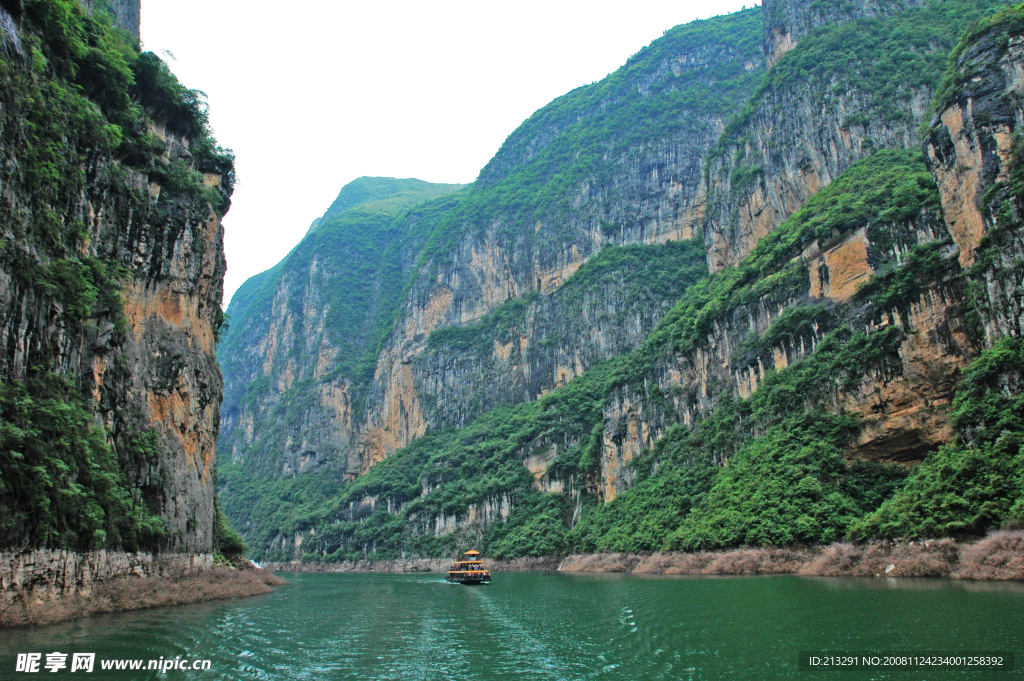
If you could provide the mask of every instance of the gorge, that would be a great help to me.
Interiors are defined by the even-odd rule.
[[[260,560],[318,565],[444,557],[470,544],[503,559],[611,552],[702,551],[825,545],[835,542],[978,537],[1021,520],[1019,223],[1020,12],[1001,2],[821,2],[777,0],[749,10],[672,28],[607,78],[558,98],[516,129],[472,185],[459,187],[365,177],[348,185],[287,259],[242,286],[227,309],[232,324],[217,349],[226,375],[219,458],[224,509]]]
[[[202,94],[181,84],[162,60],[139,45],[139,4],[130,0],[0,0],[0,625],[44,622],[92,612],[265,592],[274,579],[242,556],[298,571],[432,570],[471,544],[506,568],[716,574],[769,572],[1024,579],[1024,340],[1024,9],[1000,0],[765,0],[763,6],[671,28],[607,77],[557,98],[521,123],[470,185],[363,176],[349,183],[278,265],[246,281],[223,310],[223,225],[235,184],[234,155],[214,140]],[[143,582],[166,597],[130,602],[132,586]]]

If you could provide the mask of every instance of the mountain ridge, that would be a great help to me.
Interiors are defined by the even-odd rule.
[[[358,401],[337,405],[345,442],[332,456],[275,474],[271,455],[256,476],[240,459],[222,469],[229,512],[268,559],[345,560],[445,555],[467,541],[505,557],[605,551],[699,550],[892,535],[889,517],[928,469],[927,462],[983,447],[952,414],[986,392],[975,364],[1005,350],[1000,338],[1018,336],[1013,295],[990,307],[976,303],[980,272],[962,268],[954,256],[973,247],[949,223],[963,177],[942,179],[934,158],[949,158],[950,143],[925,133],[934,99],[965,29],[974,36],[1006,3],[864,2],[846,5],[779,0],[760,8],[673,29],[606,79],[558,98],[516,129],[472,186],[435,214],[428,234],[401,257],[406,286]],[[1013,492],[1007,506],[970,526],[974,531],[1012,521]],[[1010,123],[998,131],[999,164],[1011,165]],[[641,266],[662,259],[676,287],[659,287],[657,273]],[[981,158],[967,131],[951,148]],[[987,171],[973,186],[993,187],[998,178]],[[986,233],[985,220],[970,216],[973,234]],[[709,275],[692,265],[704,249]]]

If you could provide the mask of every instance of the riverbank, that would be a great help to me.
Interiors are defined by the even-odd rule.
[[[263,568],[271,571],[310,573],[386,573],[447,572],[453,559],[410,558],[405,559],[347,561],[334,563],[324,562],[269,562],[263,564]],[[557,556],[513,558],[508,560],[494,559],[485,560],[487,568],[494,572],[511,572],[556,571],[562,558]]]
[[[93,614],[189,604],[202,601],[244,597],[267,593],[284,581],[267,569],[215,567],[211,555],[176,555],[156,557],[150,554],[134,554],[118,552],[94,552],[86,554],[64,551],[39,550],[21,553],[0,553],[0,627],[52,624]]]
[[[758,548],[687,553],[683,552],[581,554],[505,560],[489,559],[485,563],[492,572],[554,571],[571,572],[623,572],[639,574],[694,575],[751,575],[796,574],[811,576],[934,577],[975,580],[1024,580],[1024,531],[996,533],[974,542],[951,539],[916,541],[881,541],[862,544],[838,544],[800,549],[780,548]],[[451,559],[410,558],[406,559],[349,561],[337,563],[295,561],[264,564],[265,569],[286,572],[319,573],[372,573],[447,572]]]
[[[562,560],[558,569],[565,572],[626,572],[638,574],[697,575],[750,575],[795,574],[811,576],[936,577],[973,580],[1024,580],[1024,532],[1000,532],[974,542],[959,542],[953,539],[914,541],[880,541],[861,545],[841,544],[806,549],[758,548],[718,552],[662,552],[644,555],[618,553],[571,555]]]

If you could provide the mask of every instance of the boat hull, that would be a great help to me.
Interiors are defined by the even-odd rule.
[[[471,575],[449,574],[447,578],[447,582],[469,585],[476,585],[489,584],[491,581],[490,575]]]

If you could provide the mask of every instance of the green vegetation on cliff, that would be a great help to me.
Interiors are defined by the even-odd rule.
[[[508,524],[495,524],[486,542],[490,550],[506,555],[541,555],[552,546],[566,547],[567,530],[560,519],[565,501],[556,501],[532,489],[533,478],[522,464],[522,450],[537,438],[551,440],[559,449],[558,465],[567,471],[595,461],[597,446],[592,430],[601,423],[603,401],[615,374],[615,363],[606,363],[537,401],[503,407],[484,414],[466,428],[427,434],[350,483],[342,484],[322,475],[302,475],[295,478],[274,480],[240,464],[221,464],[220,471],[225,509],[236,524],[260,528],[248,542],[258,551],[283,533],[317,527],[317,545],[336,560],[361,556],[362,546],[372,545],[379,556],[397,557],[403,550],[432,555],[445,554],[459,542],[459,535],[439,539],[412,528],[440,516],[464,515],[471,506],[491,503],[508,507],[514,497],[517,510]],[[607,247],[578,271],[550,297],[575,296],[595,283],[626,282],[631,296],[661,299],[682,290],[706,272],[700,247],[695,241],[651,246]],[[438,347],[460,348],[491,344],[513,325],[520,323],[527,306],[545,298],[536,295],[502,305],[475,326],[449,328],[429,340]],[[370,516],[350,517],[348,509],[370,495],[382,499]],[[257,556],[278,559],[288,556],[288,547],[277,547]],[[389,513],[384,499],[401,513]]]
[[[300,373],[297,381],[275,399],[261,418],[261,423],[295,424],[310,407],[320,384],[340,380],[355,403],[353,418],[357,418],[384,339],[391,329],[400,304],[408,289],[412,265],[426,238],[462,198],[461,185],[435,184],[413,179],[359,178],[343,188],[333,205],[279,265],[247,281],[234,296],[228,308],[231,324],[218,345],[218,355],[225,373],[240,379],[227,384],[222,412],[229,420],[245,408],[266,409],[267,387],[280,379],[266,374],[263,357],[254,357],[253,341],[270,333],[272,325],[281,324],[279,331],[295,341],[290,345],[283,343],[278,350],[299,365],[319,367],[315,372]],[[238,432],[230,443],[221,438],[221,451],[233,446],[262,463],[261,455],[268,452],[280,453],[288,436],[287,428],[264,428],[252,442],[243,443]],[[337,349],[321,369],[320,348],[325,345]],[[277,472],[266,468],[264,474]]]
[[[22,382],[16,381],[0,385],[0,500],[0,546],[65,548],[83,551],[110,548],[122,548],[132,551],[155,548],[164,531],[161,519],[146,507],[138,490],[129,485],[118,459],[107,443],[107,434],[96,426],[84,400],[66,397],[74,394],[73,388],[56,375],[47,375]],[[133,459],[153,454],[144,435],[124,452],[130,465],[137,463]]]
[[[949,54],[945,72],[935,94],[930,111],[934,113],[941,112],[949,106],[955,96],[962,96],[970,92],[970,84],[977,74],[979,65],[970,61],[962,61],[965,53],[984,39],[992,40],[997,47],[996,58],[1001,57],[1008,47],[1010,38],[1024,34],[1024,6],[1008,7],[994,14],[975,21],[961,36],[955,47]],[[927,121],[926,132],[931,130],[931,121]]]
[[[744,103],[763,73],[760,9],[755,9],[677,27],[632,57],[627,64],[604,80],[578,89],[544,107],[514,132],[474,185],[428,213],[406,230],[413,235],[382,260],[407,275],[414,269],[414,285],[407,290],[398,286],[399,300],[431,294],[430,285],[452,275],[451,268],[464,244],[483,247],[467,257],[500,248],[514,279],[533,268],[552,271],[571,244],[582,243],[584,257],[595,254],[592,285],[623,286],[644,315],[628,321],[652,324],[691,277],[671,262],[675,255],[644,263],[642,258],[670,251],[599,250],[608,243],[629,242],[649,227],[667,231],[675,217],[667,213],[651,220],[660,203],[651,187],[659,184],[689,185],[700,175],[700,158],[713,141],[717,127]],[[230,308],[231,325],[219,347],[227,384],[222,423],[226,433],[219,446],[226,511],[235,523],[254,521],[246,536],[258,547],[256,536],[284,537],[318,505],[313,500],[340,488],[340,468],[354,469],[344,450],[358,445],[319,441],[308,447],[318,455],[313,468],[328,481],[274,479],[304,470],[304,423],[317,422],[319,382],[302,375],[283,380],[261,375],[262,358],[245,357],[237,350],[254,346],[275,303],[265,294],[283,274],[276,269],[253,280],[240,290]],[[343,385],[355,426],[363,415],[366,383],[380,349],[376,332],[390,330],[390,316],[368,333],[362,319],[346,324],[341,342],[358,344],[358,352],[339,352],[329,379],[336,399]],[[431,351],[485,347],[521,319],[530,297],[525,294],[470,326],[440,330],[428,338]],[[635,310],[608,307],[594,314],[609,327],[616,317]],[[238,418],[258,413],[250,440]],[[555,356],[561,339],[546,338],[540,351]],[[293,367],[311,366],[311,358],[297,348]],[[293,338],[314,338],[318,333],[298,324]],[[515,282],[523,293],[535,289],[532,277]],[[275,404],[270,412],[248,409],[260,401]],[[278,507],[258,502],[264,492],[275,499]],[[611,280],[622,272],[633,272],[633,281]],[[598,232],[602,237],[581,242],[581,233]],[[590,289],[581,286],[564,292],[587,295]],[[431,410],[430,395],[420,395],[423,408]],[[306,238],[318,237],[328,216]],[[331,283],[332,291],[345,292],[351,287]],[[424,232],[428,236],[420,251],[418,240]],[[363,276],[353,291],[372,278]]]
[[[923,89],[934,90],[945,72],[950,53],[965,30],[1008,4],[1005,0],[930,0],[919,8],[909,8],[881,19],[864,19],[817,28],[801,39],[799,48],[788,53],[765,79],[765,87],[780,88],[808,82],[827,89],[841,79],[845,86],[870,94],[870,115],[883,119],[894,112],[893,101],[910,99]]]
[[[869,372],[891,372],[906,334],[894,325],[869,333],[853,330],[849,310],[809,299],[807,269],[797,258],[811,240],[849,233],[863,224],[881,232],[905,233],[905,223],[933,219],[938,209],[937,192],[918,151],[880,152],[854,166],[761,243],[743,263],[693,284],[640,349],[622,359],[604,364],[538,401],[493,410],[462,429],[426,435],[335,491],[336,496],[315,507],[297,506],[288,521],[254,543],[263,545],[284,528],[317,528],[308,558],[344,560],[371,554],[388,558],[403,554],[446,555],[467,539],[461,531],[438,535],[435,523],[466,516],[471,508],[514,509],[505,522],[491,522],[476,540],[495,557],[569,551],[641,551],[675,547],[691,549],[756,544],[827,542],[846,537],[852,525],[894,494],[905,476],[903,468],[846,459],[844,454],[860,428],[856,418],[825,409],[840,391],[854,389]],[[816,352],[779,372],[769,371],[750,400],[722,399],[718,407],[691,430],[675,426],[633,465],[639,482],[604,506],[583,491],[599,472],[605,404],[615,387],[635,384],[640,390],[655,364],[672,355],[692,353],[703,347],[714,328],[744,306],[766,300],[788,307],[788,312],[742,349],[755,359],[788,339],[806,336]],[[547,475],[585,493],[580,505],[566,494],[537,492],[523,461],[529,449],[555,444],[559,452]],[[447,330],[434,342],[455,343],[480,333],[489,338],[516,308],[510,308],[480,326]],[[862,298],[891,304],[905,298],[900,287],[886,285],[901,268],[889,265]],[[268,527],[267,519],[244,514],[255,526]],[[596,275],[583,268],[575,275],[587,283]],[[874,314],[858,307],[858,318]],[[616,249],[604,257],[621,257]]]
[[[750,255],[737,266],[722,271],[700,282],[688,290],[629,362],[630,380],[640,380],[667,351],[683,354],[693,351],[710,336],[715,326],[743,306],[756,302],[787,305],[794,297],[805,295],[809,286],[807,266],[799,261],[799,256],[813,241],[826,242],[862,226],[895,234],[911,220],[937,220],[940,212],[937,190],[919,151],[894,150],[878,152],[851,167],[831,184],[814,196],[797,212],[759,242]],[[864,292],[882,291],[876,278]]]
[[[619,311],[633,311],[642,301],[673,301],[707,272],[703,248],[694,241],[682,241],[653,246],[634,245],[606,247],[585,262],[571,278],[548,297],[566,317],[577,320],[582,313],[582,301],[588,293],[613,287],[622,288],[615,302]],[[472,325],[443,327],[430,334],[428,341],[430,349],[468,351],[489,354],[495,342],[506,343],[524,333],[523,324],[532,307],[541,297],[535,290],[525,297],[507,300]],[[561,338],[547,336],[542,342],[549,344],[557,343]]]
[[[787,306],[767,330],[745,342],[732,357],[738,366],[773,365],[772,350],[805,343],[814,347],[814,353],[778,372],[768,371],[748,401],[725,397],[713,412],[689,430],[673,429],[634,465],[641,473],[639,484],[584,517],[574,531],[579,551],[630,551],[672,548],[694,549],[832,542],[846,537],[852,526],[897,491],[905,474],[899,467],[865,463],[845,456],[861,424],[831,406],[840,392],[854,390],[872,371],[886,376],[899,366],[897,351],[906,334],[895,325],[866,333],[858,327],[884,310],[899,310],[957,270],[942,242],[914,245],[899,263],[889,263],[888,251],[911,231],[906,225],[937,221],[940,211],[937,189],[918,151],[880,151],[854,165],[764,239],[739,266],[721,271],[688,290],[643,346],[624,364],[623,379],[639,386],[658,363],[670,355],[689,355],[706,346],[714,331],[753,305]],[[807,269],[799,254],[813,241],[828,242],[866,225],[871,234],[877,273],[857,294],[852,308],[805,297],[809,288]],[[634,510],[653,507],[673,508],[656,524],[645,514],[638,520]]]
[[[55,209],[66,193],[82,181],[85,171],[74,154],[60,153],[74,149],[80,152],[91,147],[123,159],[127,165],[173,178],[186,190],[209,197],[214,208],[226,212],[233,181],[233,154],[217,146],[210,132],[203,93],[181,86],[164,62],[151,52],[140,53],[133,38],[113,25],[102,8],[87,14],[77,0],[25,0],[24,23],[32,32],[24,34],[24,47],[31,57],[32,75],[28,78],[10,61],[12,56],[4,55],[4,75],[19,79],[6,88],[7,94],[31,105],[28,162],[25,169],[39,205]],[[163,150],[163,143],[149,131],[149,119],[164,125],[170,132],[189,138],[194,161],[191,167],[165,167],[155,159]],[[225,192],[205,190],[200,172],[217,172],[223,176]]]
[[[151,53],[140,53],[131,36],[112,26],[106,12],[85,13],[77,0],[26,0],[24,8],[23,59],[13,51],[0,51],[0,101],[9,119],[0,139],[17,169],[12,178],[29,196],[30,217],[8,216],[3,227],[30,243],[35,251],[22,249],[8,240],[0,245],[0,254],[23,285],[59,299],[70,322],[79,322],[88,316],[97,300],[115,312],[120,309],[118,290],[127,270],[112,258],[81,257],[89,236],[81,216],[69,211],[89,181],[107,183],[109,191],[127,194],[124,166],[145,172],[166,187],[158,212],[181,211],[190,198],[225,212],[234,180],[233,155],[217,146],[210,133],[202,94],[181,85],[161,60]],[[150,119],[192,139],[193,164],[160,162],[164,144],[148,130]],[[97,154],[122,159],[123,166],[91,169],[86,160]],[[222,174],[222,185],[206,189],[199,169]]]
[[[184,88],[156,55],[141,52],[133,37],[114,26],[100,4],[88,13],[77,0],[24,0],[16,23],[4,29],[0,54],[0,144],[4,209],[0,213],[0,268],[3,272],[8,346],[0,392],[0,547],[37,548],[157,550],[165,536],[157,478],[164,475],[161,448],[147,421],[119,402],[129,390],[118,382],[130,380],[121,351],[127,332],[121,289],[133,275],[138,255],[97,239],[100,223],[118,221],[124,232],[146,225],[154,230],[151,239],[177,220],[199,222],[227,210],[234,179],[233,154],[217,146],[210,132],[202,93]],[[165,155],[166,144],[149,130],[153,125],[188,139],[190,151],[173,161]],[[78,361],[101,355],[110,360],[99,386],[78,373]],[[160,200],[151,201],[144,187],[147,180],[161,184]],[[206,187],[202,173],[220,174],[220,185]],[[104,427],[95,414],[104,408],[113,414]]]
[[[873,122],[904,115],[897,102],[904,103],[937,88],[946,70],[950,52],[963,32],[1008,4],[1006,0],[930,0],[921,7],[910,7],[884,18],[869,18],[826,25],[813,29],[766,74],[741,114],[729,122],[717,145],[718,154],[742,142],[748,125],[761,107],[779,105],[770,98],[810,90],[818,94],[818,107],[842,93],[857,91],[856,103],[864,109],[846,116],[843,125],[869,128]]]
[[[677,548],[692,550],[751,545],[786,545],[796,543],[826,543],[845,537],[852,523],[875,508],[895,490],[895,484],[904,477],[901,468],[848,460],[843,456],[859,428],[856,418],[824,410],[841,386],[856,384],[865,373],[879,369],[894,354],[903,334],[892,328],[871,334],[854,334],[843,328],[823,338],[812,355],[782,371],[767,374],[750,400],[723,399],[716,410],[690,431],[676,426],[634,465],[641,471],[641,481],[606,505],[594,507],[572,532],[576,549],[583,551],[647,551]],[[662,519],[636,510],[664,507]]]
[[[918,127],[926,104],[941,81],[949,52],[965,28],[1007,5],[1006,0],[929,0],[919,7],[887,2],[877,9],[885,16],[842,21],[845,11],[859,12],[849,3],[818,3],[805,8],[827,23],[811,29],[768,71],[741,112],[730,119],[710,156],[709,168],[715,179],[710,184],[706,222],[718,230],[737,229],[747,198],[761,190],[774,198],[768,203],[790,202],[787,192],[815,191],[792,175],[795,169],[834,177],[854,161],[878,149],[916,147]],[[781,11],[791,5],[809,5],[801,0],[778,0],[768,11]]]
[[[957,433],[955,440],[942,446],[911,472],[906,484],[897,494],[852,528],[855,537],[930,537],[977,534],[998,526],[1020,526],[1024,520],[1024,401],[1021,390],[1024,347],[1020,338],[1002,337],[985,350],[963,371],[951,409],[951,422]],[[982,207],[991,224],[975,253],[975,262],[966,273],[969,300],[978,324],[1008,315],[999,305],[1014,293],[1002,290],[997,281],[1019,281],[1022,269],[1018,245],[1024,222],[1024,140],[1018,132],[1013,138],[1005,178],[994,178],[983,196]],[[975,95],[975,88],[989,88],[991,62],[978,60],[1002,59],[1012,39],[1024,33],[1024,5],[1004,10],[968,28],[949,57],[947,69],[932,105],[932,112],[943,112],[958,99],[965,101]],[[941,124],[936,119],[923,129],[933,146],[940,148]],[[994,112],[986,110],[991,104],[980,99],[979,122],[987,125]]]
[[[1016,269],[1017,235],[1024,175],[1018,167],[986,197],[985,208],[999,225],[979,250],[979,266],[962,272],[944,223],[937,187],[918,148],[880,151],[864,136],[864,159],[854,163],[763,238],[740,264],[698,279],[695,268],[679,267],[664,250],[665,267],[640,246],[600,250],[556,291],[509,300],[469,325],[437,328],[425,341],[428,352],[488,355],[496,343],[512,342],[535,308],[559,296],[584,295],[626,268],[631,296],[679,286],[678,301],[637,350],[598,365],[538,400],[498,407],[468,421],[464,428],[429,431],[350,482],[303,475],[286,481],[254,477],[238,463],[222,467],[232,518],[246,524],[256,554],[267,559],[290,559],[300,533],[304,561],[449,555],[470,542],[497,557],[600,551],[706,550],[751,545],[799,545],[878,537],[977,534],[1024,517],[1020,342],[1006,338],[981,354],[964,371],[955,393],[923,407],[940,415],[949,396],[958,440],[939,447],[923,438],[912,455],[927,454],[917,466],[863,460],[856,452],[886,409],[882,388],[898,381],[913,389],[907,357],[927,334],[928,342],[970,359],[983,342],[978,319],[990,317],[977,290],[995,260]],[[636,216],[611,219],[609,206],[634,206],[618,192],[616,163],[635,161],[647,142],[718,128],[746,100],[710,154],[734,153],[731,190],[747,189],[763,172],[743,163],[747,129],[767,106],[784,108],[796,89],[862,107],[837,127],[868,130],[880,120],[891,143],[916,145],[912,123],[940,79],[950,49],[961,32],[1005,3],[950,0],[879,18],[813,29],[765,76],[757,53],[759,9],[673,30],[606,80],[570,93],[537,113],[514,133],[451,212],[438,217],[417,263],[425,280],[434,281],[476,229],[505,241],[510,258],[538,259],[583,237],[571,230],[598,226],[603,237],[625,233]],[[871,274],[854,294],[812,297],[812,273],[823,287],[833,264]],[[946,304],[937,330],[914,328],[915,313],[935,299],[963,301],[966,311]],[[836,245],[866,246],[838,264],[822,254]],[[721,49],[752,58],[719,63],[707,57]],[[674,66],[668,54],[692,57],[692,69]],[[538,460],[551,461],[543,475],[530,473]],[[667,247],[682,252],[697,248],[690,242]]]
[[[428,339],[429,347],[438,350],[475,351],[489,354],[495,342],[506,343],[512,340],[512,331],[521,326],[532,304],[536,302],[539,296],[536,291],[522,298],[511,299],[499,305],[472,325],[443,327],[431,333]]]
[[[486,231],[497,218],[501,232],[511,241],[517,237],[539,249],[580,238],[569,229],[583,217],[602,222],[603,231],[614,234],[637,220],[630,214],[599,215],[598,205],[613,207],[630,197],[614,183],[624,163],[636,163],[645,146],[707,136],[709,125],[733,115],[752,92],[763,74],[760,7],[729,15],[679,25],[631,57],[625,65],[600,81],[576,89],[543,107],[513,132],[485,168],[444,229],[434,232],[424,252],[424,261],[433,263],[451,258],[467,230]],[[581,205],[580,187],[593,188],[593,205]],[[535,235],[534,225],[541,222],[545,228]]]
[[[392,557],[402,554],[445,555],[465,540],[460,531],[437,537],[433,525],[438,519],[464,517],[471,508],[515,508],[506,522],[491,522],[480,539],[485,550],[496,557],[569,551],[646,551],[667,548],[703,549],[735,546],[827,542],[845,538],[853,526],[901,489],[906,473],[901,467],[850,460],[844,454],[860,429],[856,418],[826,409],[840,391],[854,389],[867,373],[892,371],[905,334],[895,325],[868,333],[854,330],[850,310],[807,299],[808,275],[798,256],[811,241],[834,239],[866,224],[886,251],[908,232],[904,225],[935,220],[939,211],[936,189],[918,151],[882,151],[855,165],[765,239],[744,262],[693,285],[640,349],[623,359],[596,369],[539,401],[491,411],[464,429],[424,436],[351,483],[335,489],[335,498],[314,507],[304,506],[255,543],[262,546],[285,528],[316,528],[315,557],[337,561],[365,555]],[[639,482],[604,506],[586,500],[581,507],[564,494],[540,494],[522,463],[528,445],[551,441],[560,451],[548,474],[582,490],[599,470],[604,404],[615,386],[637,384],[666,356],[690,354],[705,344],[715,328],[744,306],[766,301],[789,307],[763,335],[749,340],[740,351],[755,360],[787,340],[803,338],[815,345],[815,353],[779,372],[769,371],[750,400],[722,399],[717,408],[689,431],[675,425],[648,453],[633,462]],[[856,308],[857,318],[874,317],[872,310],[900,307],[943,279],[951,264],[941,243],[914,247],[900,266],[876,256],[879,272],[858,297],[870,309]],[[486,320],[481,327],[445,330],[435,342],[454,343],[478,331],[488,337],[498,328]],[[376,503],[353,515],[350,508],[375,497]],[[515,310],[494,314],[497,325]],[[262,528],[269,520],[246,515]]]
[[[903,488],[877,510],[855,526],[853,534],[858,537],[882,536],[893,537],[935,537],[953,535],[976,535],[1005,523],[1020,525],[1024,518],[1024,395],[1021,390],[1024,379],[1024,343],[1018,338],[1005,338],[983,353],[964,371],[953,403],[952,422],[959,434],[957,441],[945,445],[914,469]]]
[[[317,527],[317,549],[335,560],[362,557],[362,546],[372,546],[379,557],[398,557],[403,550],[428,555],[445,555],[457,546],[459,536],[437,537],[417,526],[431,526],[437,516],[465,514],[470,506],[490,502],[501,504],[501,497],[514,494],[524,522],[530,521],[529,509],[544,502],[539,493],[531,491],[532,476],[522,464],[521,449],[538,438],[552,438],[575,455],[593,445],[588,438],[595,424],[600,424],[603,399],[614,375],[614,363],[592,369],[583,377],[537,401],[497,409],[482,416],[466,428],[425,435],[382,462],[351,483],[341,486],[326,483],[320,476],[304,476],[286,481],[265,481],[250,476],[238,466],[223,466],[220,474],[234,506],[228,511],[236,522],[251,523],[266,533],[253,538],[253,546],[267,546],[280,531]],[[545,536],[544,543],[556,542],[566,531],[560,524],[554,538]],[[287,550],[262,554],[269,559],[286,557]],[[366,497],[378,497],[377,506],[362,506]],[[513,543],[508,527],[500,527],[504,539]],[[351,511],[352,504],[362,504],[357,518]],[[267,492],[287,493],[271,499]]]
[[[225,371],[232,371],[243,336],[260,330],[284,281],[289,297],[280,303],[295,313],[295,323],[301,324],[305,296],[309,293],[307,282],[287,280],[307,277],[314,262],[321,277],[330,277],[330,298],[326,302],[327,313],[321,332],[329,335],[338,352],[331,366],[332,375],[348,378],[353,384],[363,384],[372,370],[382,337],[389,331],[409,278],[402,268],[403,249],[423,239],[436,225],[438,219],[459,203],[461,185],[434,184],[412,179],[360,178],[345,186],[336,200],[321,219],[317,220],[304,238],[280,264],[243,284],[228,308],[232,323],[219,348]]]

